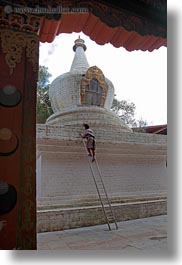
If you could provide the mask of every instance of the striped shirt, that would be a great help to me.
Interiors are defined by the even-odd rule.
[[[87,138],[91,137],[95,138],[94,132],[90,129],[86,129],[84,133],[83,138]]]

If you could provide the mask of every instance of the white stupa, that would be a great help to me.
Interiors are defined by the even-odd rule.
[[[36,170],[37,184],[37,228],[38,232],[61,230],[101,224],[105,222],[103,213],[92,174],[99,178],[99,172],[95,163],[92,164],[93,170],[89,166],[87,153],[85,151],[80,134],[83,130],[83,123],[88,123],[95,133],[96,139],[96,157],[108,195],[111,201],[113,211],[118,221],[122,221],[166,214],[167,210],[167,170],[166,166],[167,148],[167,135],[158,135],[145,133],[133,132],[110,109],[114,94],[114,88],[112,82],[107,79],[97,66],[89,67],[85,54],[86,47],[83,40],[78,37],[74,46],[75,55],[69,72],[59,76],[51,84],[49,93],[54,114],[47,119],[47,124],[37,124],[37,166]]]
[[[54,125],[78,127],[82,126],[84,122],[87,123],[97,131],[102,129],[103,135],[108,132],[109,128],[115,129],[119,133],[123,131],[126,132],[131,132],[131,130],[128,126],[124,124],[118,116],[110,110],[114,95],[114,87],[111,81],[105,77],[102,71],[96,66],[90,67],[85,54],[86,48],[84,40],[79,37],[75,42],[73,49],[76,52],[71,66],[70,71],[57,77],[50,86],[49,92],[49,96],[54,114],[47,119],[47,125]]]

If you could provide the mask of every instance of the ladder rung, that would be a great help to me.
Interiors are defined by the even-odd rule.
[[[110,223],[114,223],[114,219],[112,218],[107,218]]]
[[[110,214],[107,214],[107,217],[110,219],[114,219],[114,216]]]
[[[97,186],[103,189],[104,192],[104,188],[102,183],[100,183],[98,184],[97,182]]]
[[[100,194],[100,195],[103,199],[107,199],[107,196],[104,194]]]
[[[114,218],[114,216],[113,215],[109,213],[108,215],[107,213],[107,217],[110,218]]]
[[[102,198],[101,199],[102,201],[107,212],[108,210],[108,212],[112,211],[109,206],[109,204],[107,200],[108,199]],[[108,208],[110,209],[107,209]]]
[[[111,212],[105,211],[106,212],[108,216],[113,216]]]

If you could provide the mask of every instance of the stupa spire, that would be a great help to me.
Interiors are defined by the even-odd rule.
[[[74,43],[73,50],[75,51],[75,55],[71,66],[70,72],[77,71],[87,70],[89,67],[89,65],[86,57],[85,52],[87,48],[85,44],[85,41],[78,36],[78,40],[77,38]]]

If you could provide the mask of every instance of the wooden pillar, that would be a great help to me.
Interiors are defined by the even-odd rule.
[[[36,181],[36,163],[35,159],[36,149],[36,132],[35,128],[36,124],[36,90],[38,74],[38,64],[39,40],[37,34],[39,23],[39,19],[33,16],[24,14],[8,14],[4,13],[1,7],[0,14],[0,249],[36,249],[36,189],[35,185]]]

